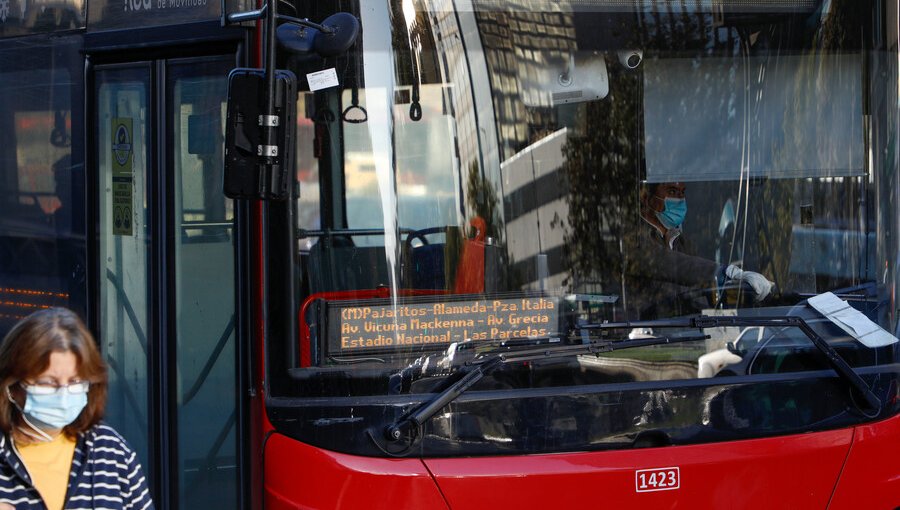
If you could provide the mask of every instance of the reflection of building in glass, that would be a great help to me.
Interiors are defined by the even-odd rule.
[[[526,108],[523,98],[530,91],[524,90],[523,84],[551,62],[568,59],[577,49],[575,38],[574,15],[568,1],[548,2],[541,6],[554,11],[531,11],[519,2],[510,0],[503,9],[497,8],[497,2],[474,2],[477,7],[481,3],[490,3],[476,14],[479,31],[481,35],[485,58],[490,69],[491,86],[503,160],[507,159],[533,141],[536,133],[540,133],[550,124],[555,113],[551,105],[544,108]]]
[[[556,130],[556,109],[551,105],[526,107],[524,99],[536,91],[526,90],[530,83],[539,83],[542,70],[552,62],[566,62],[577,50],[572,9],[567,1],[547,3],[546,8],[554,11],[536,11],[527,9],[515,1],[508,1],[508,8],[497,9],[494,1],[489,8],[478,10],[476,17],[490,78],[501,163],[501,184],[507,248],[514,280],[525,288],[561,288],[566,276],[564,249],[568,210],[565,198],[567,188],[562,170],[564,159],[562,149],[567,139],[567,129]]]
[[[470,66],[466,53],[467,48],[463,41],[463,28],[454,11],[449,2],[444,0],[433,0],[434,8],[430,13],[436,49],[436,55],[441,61],[437,67],[443,75],[441,82],[449,85],[445,89],[447,114],[456,120],[455,144],[458,152],[460,174],[465,175],[464,169],[478,162],[480,151],[476,119],[477,111],[472,91],[472,82],[477,79],[484,79],[488,71],[482,67]],[[483,76],[476,77],[472,76],[479,73]]]
[[[563,128],[531,145],[505,161],[501,166],[504,195],[504,218],[506,223],[507,245],[513,266],[513,272],[524,286],[539,289],[552,289],[562,287],[567,274],[564,249],[569,207],[566,200],[568,189],[562,171],[564,160],[563,148],[567,140],[567,129]]]
[[[1,0],[0,5],[0,37],[6,37],[81,28],[85,28],[85,2],[81,0]]]

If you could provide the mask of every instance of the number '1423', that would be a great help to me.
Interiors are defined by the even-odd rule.
[[[680,485],[680,469],[677,467],[662,468],[639,470],[635,471],[635,484],[637,492],[644,492],[679,489]]]

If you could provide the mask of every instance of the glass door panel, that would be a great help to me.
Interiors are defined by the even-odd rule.
[[[149,421],[148,352],[151,347],[149,324],[150,291],[149,286],[150,236],[147,185],[149,132],[148,103],[151,69],[149,64],[100,69],[96,73],[96,123],[99,202],[99,342],[109,369],[109,393],[106,418],[136,450],[143,465],[149,468]]]
[[[174,256],[175,278],[177,429],[177,464],[180,508],[238,508],[238,486],[236,420],[235,341],[234,328],[233,207],[222,191],[223,147],[228,73],[234,66],[233,58],[169,61],[167,68],[171,158],[174,187]]]

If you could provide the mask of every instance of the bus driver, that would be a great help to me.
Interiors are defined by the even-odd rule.
[[[626,262],[626,289],[631,289],[631,297],[642,297],[637,303],[633,298],[628,308],[634,307],[642,318],[655,318],[695,312],[709,306],[709,303],[691,290],[719,287],[727,280],[744,282],[753,290],[756,303],[766,299],[772,291],[774,284],[761,274],[743,270],[735,265],[721,265],[711,260],[686,253],[682,226],[687,211],[686,186],[683,182],[645,183],[640,190],[640,223],[636,236],[630,236],[632,245],[628,251],[629,258]]]

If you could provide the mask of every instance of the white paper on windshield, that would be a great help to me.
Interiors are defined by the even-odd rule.
[[[329,68],[329,69],[307,74],[307,78],[309,86],[311,92],[313,92],[327,88],[335,87],[339,85],[339,83],[335,68]]]
[[[847,333],[869,348],[875,348],[897,343],[898,338],[886,331],[850,305],[832,293],[828,292],[808,299],[808,304],[818,311],[830,321],[838,326]]]

